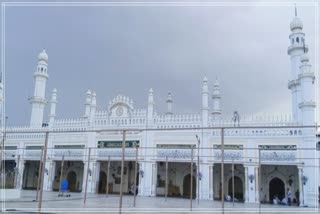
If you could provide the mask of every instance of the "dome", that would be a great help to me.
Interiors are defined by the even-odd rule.
[[[296,17],[291,21],[290,26],[291,31],[296,30],[294,29],[298,29],[302,30],[303,26],[303,24],[301,20],[297,17]]]
[[[308,54],[303,54],[300,59],[300,60],[303,64],[303,62],[308,62],[309,61],[309,57]]]
[[[43,60],[47,62],[48,60],[48,56],[44,48],[41,53],[38,55],[38,60],[40,60],[38,61]]]

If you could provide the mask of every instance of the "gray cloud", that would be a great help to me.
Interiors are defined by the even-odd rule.
[[[211,90],[215,78],[219,77],[221,88],[223,113],[229,114],[236,110],[243,114],[266,112],[290,112],[291,99],[287,84],[290,74],[290,61],[286,51],[289,44],[288,36],[290,32],[289,25],[294,13],[293,6],[243,7],[233,7],[8,7],[6,13],[6,108],[10,124],[29,124],[31,107],[27,100],[33,93],[33,74],[35,70],[39,51],[45,47],[49,56],[49,77],[46,96],[49,100],[53,88],[58,88],[57,118],[70,118],[82,116],[84,111],[85,92],[89,88],[96,91],[98,108],[105,109],[109,100],[119,93],[129,96],[134,99],[134,106],[145,109],[148,89],[152,87],[155,92],[156,110],[164,113],[166,95],[169,90],[174,95],[174,112],[198,112],[200,108],[202,78],[207,75]],[[311,64],[315,63],[315,17],[314,8],[309,6],[300,6],[299,15],[303,21],[307,42],[310,47]],[[50,107],[47,106],[46,116]]]

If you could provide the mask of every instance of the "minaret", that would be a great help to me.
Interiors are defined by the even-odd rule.
[[[204,77],[202,85],[202,105],[201,109],[202,115],[202,125],[203,127],[207,127],[208,125],[209,107],[208,103],[209,101],[209,94],[208,83],[208,79],[205,77]]]
[[[168,115],[172,115],[173,114],[172,110],[172,106],[173,102],[172,96],[170,92],[168,92],[166,103],[167,103],[167,110],[166,114]]]
[[[315,97],[315,88],[314,83],[315,79],[315,75],[311,68],[311,66],[309,63],[309,58],[307,54],[305,54],[301,56],[301,62],[299,78],[300,83],[301,87],[301,102],[299,103],[299,107],[301,111],[302,115],[302,124],[305,125],[314,125],[315,123],[315,110],[316,106]]]
[[[213,87],[213,92],[212,96],[213,104],[213,112],[212,110],[213,119],[219,119],[219,118],[221,114],[221,109],[220,102],[221,98],[220,93],[220,85],[218,81],[218,79],[216,79],[216,80]]]
[[[45,51],[44,48],[43,50],[38,56],[38,63],[36,72],[34,74],[35,85],[34,90],[34,96],[30,98],[29,99],[30,102],[32,106],[30,125],[32,127],[41,127],[43,122],[43,118],[44,108],[47,103],[47,100],[45,99],[46,83],[48,76],[47,68],[48,64],[48,56]]]
[[[86,93],[85,110],[84,118],[89,118],[90,116],[90,111],[91,103],[92,95],[90,90],[88,88],[88,91]]]
[[[51,127],[53,124],[55,119],[56,113],[57,96],[57,89],[53,89],[51,99],[50,101],[51,105],[49,117],[49,126]]]
[[[288,55],[290,55],[291,65],[291,78],[288,84],[288,87],[291,91],[292,97],[292,109],[293,119],[298,122],[302,122],[301,117],[301,112],[299,108],[299,104],[301,101],[301,86],[298,78],[300,71],[300,64],[301,66],[300,58],[304,53],[308,52],[308,48],[305,43],[305,34],[302,32],[303,24],[299,17],[298,19],[297,13],[297,9],[295,7],[295,16],[290,24],[290,28],[292,33],[289,36],[290,41],[290,45],[288,48]]]
[[[148,125],[149,125],[153,124],[153,120],[154,106],[154,99],[153,90],[151,87],[149,90],[148,98],[148,102],[147,117]]]
[[[92,96],[90,108],[90,122],[93,123],[96,111],[96,93],[94,92],[93,91]]]

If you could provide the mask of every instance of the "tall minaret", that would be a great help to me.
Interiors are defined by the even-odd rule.
[[[92,96],[90,110],[90,121],[92,125],[95,117],[96,109],[96,93],[94,92],[93,91]]]
[[[154,100],[153,89],[151,88],[149,89],[148,100],[147,116],[148,125],[152,125],[153,123],[154,106]]]
[[[212,96],[213,104],[213,112],[212,110],[213,119],[219,119],[219,118],[221,114],[221,109],[220,102],[221,98],[220,93],[220,85],[218,81],[218,79],[216,79],[216,80],[213,87],[213,92]]]
[[[86,93],[85,108],[85,111],[84,118],[89,118],[90,116],[90,111],[91,103],[92,95],[90,90],[88,88],[88,91]]]
[[[307,54],[305,54],[301,56],[301,62],[299,78],[300,83],[301,87],[301,102],[299,103],[299,107],[301,111],[302,119],[302,124],[305,125],[314,125],[315,123],[315,110],[316,106],[315,97],[315,87],[314,83],[315,79],[315,75],[311,68],[311,66],[309,63],[309,58]]]
[[[49,124],[50,128],[52,126],[55,119],[56,113],[57,96],[57,89],[54,88],[52,92],[51,100],[50,101],[51,105],[49,117]]]
[[[166,103],[167,103],[167,110],[166,114],[168,115],[172,115],[173,114],[172,110],[172,106],[173,102],[172,96],[170,92],[168,92]]]
[[[298,122],[302,122],[301,114],[301,110],[299,108],[299,104],[301,101],[301,86],[298,78],[300,71],[300,64],[301,66],[300,58],[304,53],[308,52],[308,48],[305,43],[305,35],[302,31],[303,25],[302,21],[298,18],[297,14],[297,10],[295,7],[295,16],[290,24],[290,28],[292,33],[289,36],[290,41],[290,45],[288,48],[288,55],[290,55],[291,65],[291,78],[288,84],[288,88],[291,90],[292,98],[292,109],[293,119]]]
[[[48,56],[45,51],[44,48],[43,50],[38,56],[38,62],[37,69],[34,74],[35,85],[34,90],[34,96],[30,98],[29,99],[30,102],[32,106],[30,125],[32,127],[41,127],[43,122],[43,118],[44,108],[47,103],[47,100],[45,99],[46,83],[48,76],[47,65],[48,67]]]
[[[208,106],[209,100],[209,94],[208,83],[208,79],[205,77],[204,77],[202,85],[202,105],[201,110],[202,114],[202,125],[203,127],[207,127],[208,126],[209,108],[209,104]]]

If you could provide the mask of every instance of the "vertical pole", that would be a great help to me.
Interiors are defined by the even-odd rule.
[[[43,183],[45,170],[43,169],[45,169],[45,165],[47,156],[47,152],[48,140],[49,132],[47,131],[45,135],[45,143],[43,155],[42,164],[40,184],[40,195],[38,207],[38,211],[40,214],[42,205],[43,189]]]
[[[122,148],[122,152],[121,169],[121,177],[120,188],[120,192],[119,209],[119,213],[121,213],[122,206],[123,186],[123,179],[124,167],[125,151],[125,146],[126,132],[127,131],[123,130],[123,135]]]
[[[62,157],[61,166],[60,174],[60,178],[59,182],[60,180],[59,191],[59,195],[61,193],[62,187],[63,172],[64,164],[64,154]]]
[[[166,178],[165,185],[165,201],[167,201],[168,187],[168,156],[166,156],[166,165],[165,166],[166,170],[165,174]]]
[[[222,208],[222,213],[224,213],[224,128],[221,128],[221,184],[222,182],[221,190]]]
[[[198,180],[197,185],[197,203],[199,206],[199,202],[200,194],[199,192],[200,188],[200,178],[199,176],[200,172],[199,174],[200,170],[200,156],[199,158],[200,154],[200,139],[198,139],[198,147],[197,162],[197,182]]]
[[[108,159],[107,171],[106,182],[106,197],[108,197],[109,187],[108,182],[109,184],[109,179],[110,167],[110,163],[111,165],[110,160],[110,156],[109,154]]]
[[[190,172],[190,177],[191,175],[190,184],[190,209],[192,212],[192,205],[193,189],[193,146],[191,149],[191,157]]]
[[[36,200],[37,202],[38,200],[40,185],[40,181],[42,170],[42,161],[44,149],[42,147],[41,152],[39,163],[39,169],[38,174],[37,185]]]
[[[258,194],[259,202],[259,213],[261,213],[261,191],[260,193],[261,189],[261,173],[262,175],[261,170],[261,149],[259,148],[258,147],[259,151],[259,163],[258,174],[259,178],[258,183],[258,192],[259,196]]]
[[[135,164],[134,179],[134,208],[136,205],[136,189],[137,191],[136,187],[137,183],[136,182],[137,168],[138,154],[138,147],[136,147],[136,155]]]
[[[18,188],[18,182],[20,181],[18,181],[20,165],[20,155],[18,155],[18,159],[16,164],[16,168],[15,179],[14,188]]]
[[[84,205],[86,204],[87,192],[88,178],[90,167],[90,160],[91,152],[91,148],[89,148],[88,158],[87,165],[87,169],[86,178],[85,187],[84,202],[83,200]]]
[[[232,157],[232,192],[233,206],[234,208],[234,196],[235,198],[234,193],[234,161]]]

